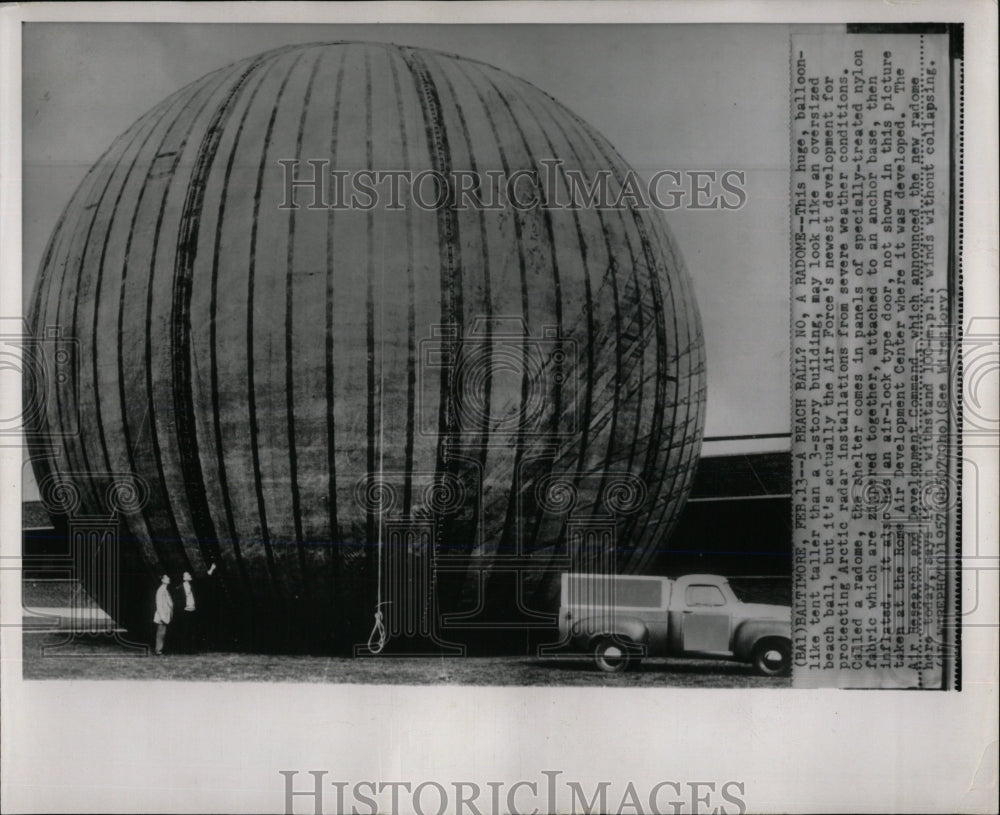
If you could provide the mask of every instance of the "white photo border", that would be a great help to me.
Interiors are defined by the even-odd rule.
[[[601,780],[647,790],[659,782],[742,782],[749,812],[994,812],[997,798],[997,681],[996,594],[980,596],[983,627],[967,627],[962,638],[962,692],[638,689],[358,686],[303,684],[22,681],[20,630],[6,623],[20,616],[20,448],[0,446],[0,599],[2,811],[7,812],[276,812],[284,807],[284,770],[297,770],[299,787],[307,786],[309,770],[326,770],[330,780],[440,782],[541,781],[547,769],[591,785]],[[591,3],[177,3],[43,4],[0,8],[0,222],[1,316],[18,316],[21,307],[20,112],[21,23],[30,21],[233,22],[565,22],[603,24],[626,22],[963,22],[965,34],[964,320],[997,320],[997,10],[990,2],[928,2],[916,4],[791,2]],[[965,514],[976,513],[977,524],[965,523],[963,550],[996,563],[998,514],[965,492]],[[977,467],[980,498],[998,494],[996,444],[964,449],[965,465]],[[3,416],[17,412],[19,387],[0,390]]]

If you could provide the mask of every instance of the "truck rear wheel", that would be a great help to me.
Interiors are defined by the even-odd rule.
[[[609,637],[604,637],[597,640],[594,646],[594,657],[597,667],[604,672],[617,673],[627,670],[632,660],[632,655],[626,646],[621,642]]]
[[[753,654],[753,663],[757,672],[766,676],[784,676],[790,674],[791,662],[791,649],[789,640],[779,638],[774,638],[761,641],[755,646]]]

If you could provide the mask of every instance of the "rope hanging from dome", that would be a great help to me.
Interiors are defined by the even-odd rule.
[[[382,599],[384,530],[384,514],[381,497],[384,493],[380,490],[378,525],[376,591],[377,598],[374,616],[374,623],[367,644],[370,653],[374,655],[382,652],[388,640],[382,607],[391,603]],[[379,318],[380,334],[379,361],[379,484],[383,484],[384,438],[384,340],[385,336],[384,315],[385,289],[385,267],[384,262],[381,266],[380,285]]]

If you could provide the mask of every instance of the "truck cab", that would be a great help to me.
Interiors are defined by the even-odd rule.
[[[673,579],[654,576],[623,576],[603,574],[564,573],[561,577],[560,632],[564,641],[593,655],[597,668],[611,672],[624,670],[644,657],[690,657],[724,659],[751,663],[763,675],[779,675],[789,673],[791,653],[789,606],[744,603],[737,597],[725,577],[707,574],[690,574]]]

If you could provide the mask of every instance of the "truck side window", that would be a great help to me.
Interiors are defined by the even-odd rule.
[[[717,586],[709,585],[689,585],[686,590],[685,599],[687,606],[722,606],[726,604],[725,596]]]

